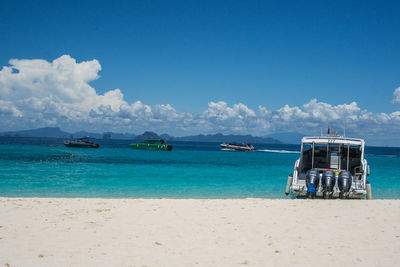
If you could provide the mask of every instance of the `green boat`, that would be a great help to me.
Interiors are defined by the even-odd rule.
[[[139,143],[130,144],[130,147],[134,149],[153,150],[163,150],[168,151],[172,150],[172,147],[173,146],[164,144],[165,141],[163,139],[160,139],[156,140],[147,140],[143,142]]]

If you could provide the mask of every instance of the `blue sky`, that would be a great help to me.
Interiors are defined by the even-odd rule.
[[[395,1],[150,1],[2,1],[0,5],[0,66],[10,66],[9,59],[40,59],[50,62],[66,54],[78,62],[97,60],[101,65],[100,78],[89,81],[89,85],[100,95],[119,87],[127,104],[139,101],[147,105],[170,104],[176,111],[202,115],[212,102],[224,101],[228,107],[241,103],[250,109],[255,110],[262,106],[273,112],[287,105],[300,107],[314,99],[334,106],[356,102],[359,108],[375,114],[383,113],[390,114],[399,110],[399,103],[393,103],[394,92],[400,85],[400,3]],[[234,128],[225,131],[236,132]]]

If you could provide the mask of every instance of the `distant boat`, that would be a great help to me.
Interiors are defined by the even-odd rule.
[[[98,148],[99,146],[100,145],[94,142],[94,138],[87,136],[79,139],[69,140],[64,141],[64,145],[67,147],[71,147],[88,148]]]
[[[228,143],[224,143],[220,144],[220,145],[223,150],[243,151],[253,151],[256,149],[250,144],[246,144]]]
[[[143,142],[139,143],[130,144],[130,147],[134,149],[151,150],[161,150],[168,151],[172,150],[172,147],[173,146],[164,144],[166,142],[162,139],[159,139],[155,140],[147,140]]]

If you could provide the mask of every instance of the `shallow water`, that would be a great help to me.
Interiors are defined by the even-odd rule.
[[[220,151],[217,143],[171,142],[174,147],[173,151],[149,151],[135,150],[128,147],[130,141],[122,140],[99,140],[101,147],[96,149],[65,148],[60,139],[16,138],[0,138],[0,196],[27,197],[135,197],[155,198],[162,197],[182,198],[186,197],[209,198],[263,197],[268,198],[286,198],[284,191],[287,177],[292,171],[294,162],[299,156],[299,146],[291,145],[256,145],[256,148],[264,151],[245,152]],[[372,167],[369,179],[372,185],[374,198],[400,198],[400,148],[374,148],[367,148],[367,159]]]

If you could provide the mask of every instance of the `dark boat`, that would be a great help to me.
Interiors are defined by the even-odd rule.
[[[100,145],[94,142],[94,138],[87,136],[82,138],[73,140],[68,140],[64,141],[64,145],[67,147],[71,147],[88,148],[98,148],[99,146]]]

